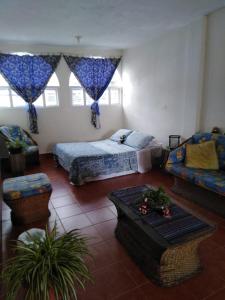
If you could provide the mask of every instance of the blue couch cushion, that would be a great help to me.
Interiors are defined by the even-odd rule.
[[[209,141],[213,139],[214,134],[210,133],[196,133],[198,134],[194,134],[192,137],[192,143],[195,144],[201,143],[207,141]]]
[[[12,125],[10,126],[2,126],[0,127],[0,131],[7,139],[7,140],[11,141],[15,141],[17,139],[21,140],[22,138],[20,128],[21,127]]]
[[[4,200],[14,200],[28,197],[33,196],[52,191],[51,183],[50,182],[47,175],[43,173],[38,173],[34,174],[25,176],[21,176],[13,178],[5,179],[3,182],[3,196]]]
[[[190,182],[205,188],[218,193],[225,196],[225,172],[221,170],[221,171],[197,169],[193,168],[189,168],[185,167],[183,163],[177,163],[173,164],[168,164],[167,166],[167,170],[174,175],[179,177]]]
[[[22,128],[16,125],[5,125],[0,127],[0,132],[5,136],[8,141],[12,141],[19,140],[23,142],[28,146],[34,145],[33,141],[30,138]]]
[[[185,160],[186,152],[186,148],[185,144],[175,149],[169,153],[169,158],[168,156],[167,164],[171,164],[184,162]]]
[[[198,171],[195,176],[195,184],[210,190],[218,193],[225,196],[225,173],[224,171],[204,170],[198,170]]]
[[[196,169],[192,168],[188,168],[182,163],[175,163],[173,164],[167,164],[166,169],[171,173],[176,176],[180,177],[193,183],[194,183],[195,179]]]

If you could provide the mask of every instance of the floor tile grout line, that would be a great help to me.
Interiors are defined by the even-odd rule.
[[[58,214],[56,210],[55,209],[54,207],[55,213],[57,216],[60,222],[60,223],[64,230],[65,232],[65,229],[61,221],[61,219]]]
[[[114,238],[114,234],[113,237],[113,238],[112,237],[105,239],[101,234],[97,228],[95,228],[95,226],[101,224],[106,223],[110,221],[115,219],[114,217],[113,219],[107,220],[96,224],[92,224],[88,226],[86,226],[82,228],[78,229],[81,230],[89,228],[92,228],[90,227],[94,228],[103,240],[104,241],[107,241],[113,239]],[[64,218],[62,219],[59,217],[60,220],[63,225],[63,221],[61,221],[68,218]],[[102,241],[100,242],[95,243],[95,244],[99,243],[103,242]],[[64,225],[63,227],[65,228]]]
[[[55,207],[53,202],[51,202],[54,208],[55,209],[64,207],[72,205],[76,205],[80,207],[80,204],[76,202],[65,205]]]
[[[74,196],[74,194],[69,192],[70,193],[66,192],[68,193],[60,195],[56,196],[58,195],[52,195],[54,194],[51,195],[50,200],[63,197],[66,196]]]
[[[52,205],[55,209],[58,208],[64,207],[72,205],[76,205],[80,207],[82,209],[83,207],[83,210],[85,206],[92,205],[90,204],[83,204],[79,202],[81,201],[77,200],[77,199],[72,202],[68,204],[62,205],[56,207],[54,204],[54,199],[60,198],[62,197],[58,197],[56,198],[50,199]],[[106,203],[99,207],[94,207],[89,209],[91,210],[85,210],[82,212],[87,213],[95,210],[99,210],[105,208],[109,208],[112,213],[115,214],[110,208],[110,207],[114,207],[114,205],[112,204]]]
[[[66,220],[70,218],[79,216],[84,215],[86,214],[82,212],[80,213],[66,217],[62,218],[59,219],[63,222],[63,220]],[[90,224],[89,226],[91,226]],[[90,220],[89,219],[89,221],[90,221]]]
[[[201,299],[202,300],[208,300],[209,299],[210,300],[211,297],[215,295],[219,292],[223,290],[224,290],[225,293],[225,286],[222,287],[216,290],[211,293],[209,293],[211,294]]]
[[[107,266],[105,266],[99,267],[99,268],[93,271],[93,273],[97,273],[103,271],[103,270],[108,268],[114,265],[119,264],[120,264],[124,261],[126,260],[124,259],[120,259],[122,260],[118,260],[114,262],[109,263]],[[122,266],[122,268],[125,272],[127,270]],[[135,283],[136,285],[136,283],[133,278],[131,278]],[[128,273],[129,277],[132,277],[129,275]]]
[[[140,284],[135,287],[124,292],[120,294],[115,297],[114,297],[110,300],[115,300],[124,295],[126,295],[127,292],[130,291],[128,292],[136,290],[144,286],[145,285],[149,284],[146,282],[147,283]]]
[[[106,222],[107,221],[109,221],[115,219],[115,217],[114,217],[102,222],[93,223],[93,222],[90,217],[87,216],[85,212],[86,217],[88,218],[92,225],[95,225]]]

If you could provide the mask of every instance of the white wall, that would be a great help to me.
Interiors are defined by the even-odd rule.
[[[60,107],[44,108],[38,109],[39,135],[33,135],[34,139],[39,143],[41,153],[51,152],[52,146],[56,142],[79,141],[83,141],[100,139],[108,136],[115,130],[122,127],[122,118],[123,118],[121,106],[101,106],[101,129],[95,129],[90,122],[90,107],[73,107],[71,104],[70,90],[68,86],[70,72],[63,58],[61,60],[56,71],[60,84],[59,97]],[[123,53],[118,50],[96,49],[85,49],[54,47],[49,47],[41,45],[10,45],[0,44],[0,51],[4,53],[23,51],[34,53],[58,53],[62,52],[74,55],[87,55],[110,56],[119,56]],[[28,130],[27,112],[22,108],[16,108],[4,109],[0,108],[0,124],[9,123],[17,124]]]
[[[201,93],[202,69],[201,58],[204,51],[204,46],[205,20],[203,18],[183,27],[169,32],[145,44],[135,48],[126,50],[123,56],[123,73],[124,95],[124,118],[125,126],[150,133],[162,141],[165,145],[168,144],[168,134],[181,134],[184,138],[189,136],[198,129],[199,123],[199,105],[201,101]]]
[[[90,111],[88,107],[79,108],[70,106],[70,91],[68,87],[69,70],[63,59],[57,69],[57,73],[60,83],[60,108],[48,108],[39,110],[39,122],[40,134],[35,137],[39,144],[42,153],[51,151],[52,144],[62,141],[70,141],[93,140],[108,136],[112,131],[122,127],[137,129],[152,134],[167,146],[169,134],[181,134],[184,139],[200,129],[208,132],[214,126],[220,126],[225,132],[225,7],[182,28],[167,32],[163,35],[135,48],[124,50],[122,66],[124,89],[123,111],[118,107],[101,107],[102,114],[101,118],[102,128],[98,130],[94,129],[90,123]],[[123,52],[118,50],[51,47],[40,45],[13,45],[0,44],[0,52],[24,51],[36,53],[57,53],[62,52],[75,55],[87,55],[118,56]],[[22,109],[0,109],[0,123],[17,123],[27,129],[27,113]]]
[[[215,126],[219,126],[225,133],[225,7],[209,15],[208,20],[208,33],[207,44],[206,63],[205,76],[204,91],[203,96],[204,102],[202,108],[201,129],[205,131],[211,130]]]

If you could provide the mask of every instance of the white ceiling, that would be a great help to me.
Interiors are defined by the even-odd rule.
[[[137,45],[165,31],[188,23],[197,18],[221,7],[225,6],[225,0],[79,0],[0,0],[0,42],[18,42],[53,45],[62,45],[67,46],[76,45],[74,35],[82,35],[80,46],[93,46],[115,48],[121,49]]]

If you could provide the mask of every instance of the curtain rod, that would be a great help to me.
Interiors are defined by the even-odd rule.
[[[26,53],[23,55],[30,55],[28,54],[37,55],[54,55],[65,56],[82,57],[96,57],[113,58],[122,58],[122,55],[93,55],[79,54],[64,52],[51,52],[53,53],[45,52],[38,52],[32,51],[28,52],[24,51],[16,51],[4,52],[0,51],[0,54],[9,54],[14,55],[12,54],[19,55],[19,53]]]

